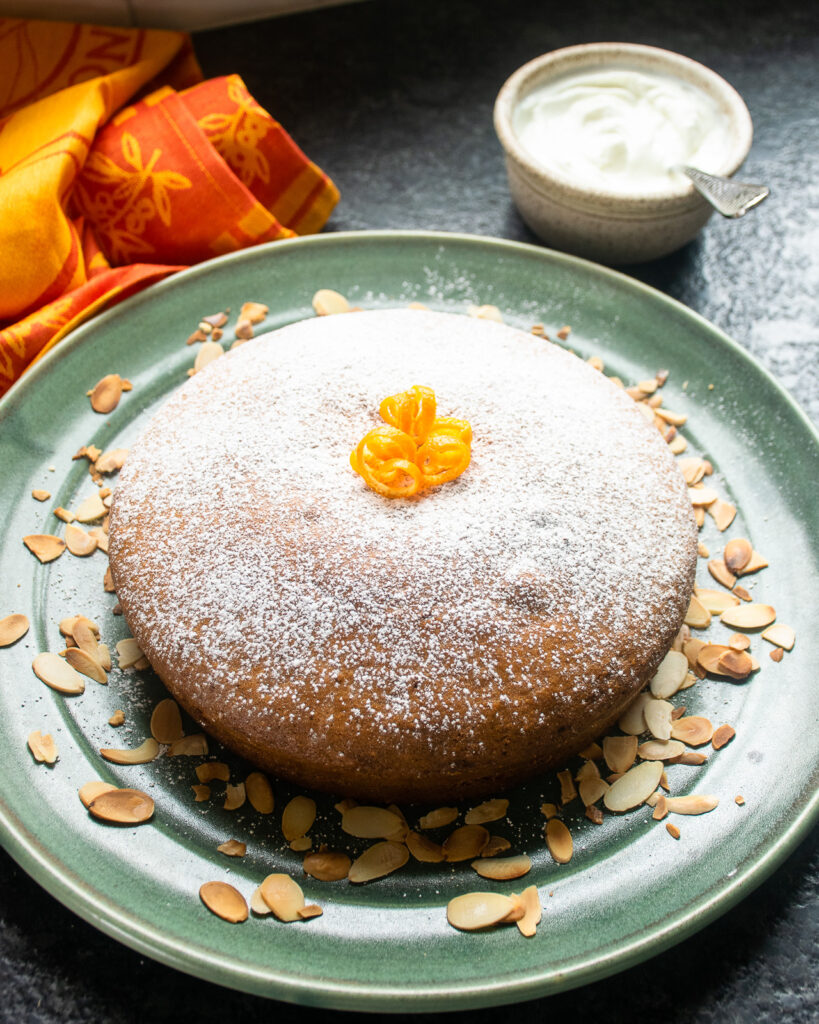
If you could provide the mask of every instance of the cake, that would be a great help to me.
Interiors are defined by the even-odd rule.
[[[380,310],[308,319],[262,336],[210,364],[172,395],[131,450],[114,495],[110,523],[110,565],[118,597],[132,633],[171,693],[210,734],[277,777],[346,796],[375,801],[436,802],[494,793],[565,761],[608,728],[653,675],[681,626],[693,588],[697,531],[686,486],[660,434],[625,392],[582,360],[541,338],[492,321],[420,310]],[[468,419],[473,431],[471,463],[461,477],[414,497],[393,499],[374,493],[350,467],[350,452],[377,420],[380,401],[413,385],[433,387],[440,414]]]

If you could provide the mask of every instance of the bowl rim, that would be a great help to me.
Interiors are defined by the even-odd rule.
[[[580,208],[608,208],[612,214],[622,216],[629,212],[644,216],[652,210],[666,213],[675,208],[695,206],[705,202],[687,179],[663,191],[645,195],[632,195],[602,188],[577,185],[568,177],[536,161],[519,141],[512,126],[512,113],[519,99],[529,87],[567,72],[602,63],[653,68],[702,86],[708,94],[717,99],[730,118],[736,135],[720,166],[712,173],[731,177],[739,168],[749,153],[753,136],[752,120],[746,104],[737,90],[715,71],[693,59],[669,50],[643,44],[616,42],[597,42],[574,45],[553,50],[532,59],[513,72],[502,86],[495,101],[493,116],[495,131],[507,157],[538,191],[544,191]]]

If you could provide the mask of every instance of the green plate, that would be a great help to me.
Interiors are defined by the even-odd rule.
[[[223,985],[301,1003],[357,1010],[440,1010],[524,1000],[591,981],[638,962],[689,935],[744,896],[781,862],[810,828],[819,806],[819,706],[817,633],[813,626],[818,530],[815,495],[819,469],[817,434],[791,399],[743,350],[694,313],[637,282],[601,267],[534,247],[480,238],[422,233],[352,233],[281,242],[213,261],[158,284],[79,329],[31,371],[0,405],[1,615],[24,611],[33,623],[27,637],[0,654],[0,836],[13,858],[58,899],[113,937],[161,961]],[[100,746],[136,746],[148,733],[149,712],[164,691],[153,674],[112,671],[107,688],[90,681],[83,696],[65,699],[40,683],[29,667],[35,653],[61,649],[57,621],[78,611],[97,619],[110,646],[127,633],[124,621],[111,615],[115,596],[103,592],[104,555],[81,559],[68,555],[41,567],[20,543],[25,533],[58,532],[53,507],[72,507],[93,491],[85,462],[70,459],[82,444],[129,445],[166,394],[185,380],[196,351],[184,344],[200,316],[253,299],[270,306],[269,329],[312,315],[311,297],[318,287],[336,288],[361,307],[386,307],[418,300],[437,310],[464,311],[472,302],[497,304],[512,325],[573,325],[570,344],[581,355],[600,354],[608,371],[632,382],[668,368],[665,404],[690,416],[685,428],[691,449],[712,459],[717,489],[742,510],[726,535],[717,534],[709,518],[702,537],[715,555],[729,536],[748,536],[772,564],[749,584],[797,631],[797,644],[779,665],[769,660],[767,642],[752,638],[762,669],[747,684],[707,681],[677,696],[674,702],[737,729],[735,740],[699,768],[676,765],[667,770],[673,793],[715,793],[721,804],[707,816],[678,818],[683,836],[676,843],[645,807],[594,827],[575,801],[565,813],[576,847],[571,863],[557,866],[544,847],[540,803],[558,796],[552,776],[512,792],[509,819],[490,826],[532,857],[532,872],[519,882],[484,882],[466,865],[410,864],[397,874],[359,888],[304,879],[305,896],[325,907],[322,918],[288,926],[266,918],[231,926],[207,912],[196,894],[205,880],[228,879],[247,896],[271,870],[300,873],[301,857],[281,839],[280,812],[292,791],[277,784],[274,815],[224,811],[217,783],[210,803],[194,803],[191,788],[198,759],[164,757],[149,765],[117,768],[98,757]],[[540,888],[545,918],[535,938],[526,940],[512,927],[465,935],[446,925],[445,904],[457,893],[481,889],[517,890],[534,881]],[[149,790],[158,811],[148,826],[120,829],[93,822],[77,799],[77,788],[92,777]],[[84,393],[110,371],[132,379],[134,387],[109,417],[93,414]],[[356,852],[366,846],[339,833],[332,799],[321,797],[313,838]],[[61,758],[53,769],[33,763],[24,740],[35,729],[54,734]],[[229,860],[215,850],[229,836],[247,841],[247,857]],[[114,730],[106,721],[116,707],[125,710],[126,726]],[[223,755],[237,781],[249,769],[236,758]],[[53,498],[41,505],[30,497],[31,488],[46,488]],[[710,634],[728,636],[718,623]]]

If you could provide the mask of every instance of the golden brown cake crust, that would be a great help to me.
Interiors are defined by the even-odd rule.
[[[110,522],[110,561],[117,592],[132,633],[171,692],[210,733],[274,774],[319,789],[372,800],[435,801],[491,793],[562,762],[609,726],[654,672],[681,624],[690,597],[696,560],[696,528],[686,486],[662,440],[623,392],[580,360],[543,340],[502,325],[449,314],[388,310],[306,320],[254,341],[212,364],[172,396],[131,451],[116,491]],[[375,421],[380,399],[417,383],[434,388],[441,413],[470,419],[474,433],[472,464],[462,477],[414,499],[386,499],[372,493],[349,467],[349,452]]]

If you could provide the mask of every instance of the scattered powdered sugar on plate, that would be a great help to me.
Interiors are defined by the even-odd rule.
[[[252,751],[265,746],[286,751],[298,741],[299,756],[378,761],[379,753],[420,751],[439,767],[481,760],[492,735],[560,733],[576,715],[618,698],[662,658],[687,607],[696,556],[696,530],[686,487],[661,437],[626,394],[574,356],[543,340],[497,323],[417,310],[381,310],[305,320],[253,341],[211,364],[174,394],[132,448],[116,490],[110,528],[111,562],[119,597],[135,637],[169,686],[210,727],[238,715]],[[349,465],[350,452],[378,419],[380,400],[417,383],[435,389],[440,414],[468,419],[473,428],[472,462],[462,477],[413,499],[385,499],[370,491]]]

